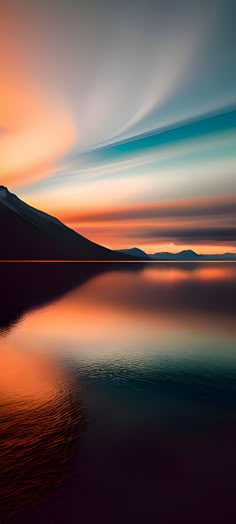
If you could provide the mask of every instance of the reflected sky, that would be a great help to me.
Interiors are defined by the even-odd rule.
[[[0,491],[0,516],[1,522],[9,522],[14,516],[26,512],[38,502],[45,499],[57,488],[62,485],[69,472],[76,442],[83,426],[83,419],[79,402],[78,393],[71,377],[60,365],[51,359],[36,352],[30,351],[21,346],[10,343],[3,337],[0,342]]]
[[[112,265],[102,271],[87,268],[83,279],[82,273],[84,264],[63,265],[58,273],[54,265],[46,274],[51,274],[49,290],[41,289],[45,272],[35,265],[31,272],[29,265],[18,271],[28,272],[31,279],[38,272],[38,284],[35,278],[35,300],[30,292],[23,311],[0,337],[0,449],[1,469],[0,508],[8,514],[13,498],[24,510],[35,488],[36,501],[42,496],[42,503],[28,515],[23,511],[18,524],[59,524],[136,522],[140,524],[158,522],[192,524],[235,521],[235,483],[236,385],[235,323],[236,265],[232,263],[181,263],[122,265],[119,269]],[[76,456],[66,452],[72,436],[76,438],[84,424],[81,415],[81,400],[86,416],[86,426],[81,435]],[[59,492],[53,490],[64,478],[64,469],[72,457],[73,467]],[[8,302],[8,316],[12,305],[14,314],[17,302],[15,297],[3,293]],[[5,482],[6,475],[10,475],[11,493]],[[62,279],[62,272],[68,272],[72,279]],[[61,292],[67,281],[63,296],[54,293],[56,288]],[[81,275],[76,284],[76,270]],[[43,293],[37,295],[37,284]],[[24,484],[18,483],[24,474]],[[45,305],[44,294],[48,301]]]
[[[50,353],[67,357],[71,354],[75,359],[89,361],[108,361],[112,367],[113,359],[123,359],[133,361],[140,359],[142,363],[159,355],[172,354],[173,358],[179,354],[191,355],[195,353],[203,355],[209,352],[219,356],[234,358],[235,314],[236,268],[234,264],[180,264],[168,264],[142,265],[138,271],[112,270],[95,276],[54,303],[28,315],[8,334],[8,340],[26,347],[32,345],[44,348]]]

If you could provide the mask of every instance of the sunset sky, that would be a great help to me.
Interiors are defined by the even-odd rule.
[[[0,10],[0,59],[1,67],[0,102],[0,182],[28,203],[54,215],[89,239],[115,249],[137,246],[149,252],[170,251],[191,248],[199,252],[217,252],[236,251],[236,36],[235,28],[236,10],[235,0],[119,0],[2,0]]]

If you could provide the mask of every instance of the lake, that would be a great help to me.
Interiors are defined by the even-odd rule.
[[[186,523],[234,522],[236,517],[234,486],[236,470],[236,263],[174,263],[50,263],[1,264],[0,279],[1,296],[0,315],[0,478],[0,521],[36,524]]]

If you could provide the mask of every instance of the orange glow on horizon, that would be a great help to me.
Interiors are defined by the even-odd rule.
[[[89,204],[83,208],[70,201],[70,207],[62,201],[53,202],[47,198],[44,200],[37,197],[30,200],[31,204],[55,216],[69,227],[73,229],[90,240],[111,249],[126,249],[137,247],[150,254],[157,252],[168,252],[175,253],[186,249],[190,249],[200,254],[222,254],[227,252],[236,253],[235,246],[230,243],[213,241],[197,242],[193,243],[175,242],[174,238],[176,228],[194,230],[200,227],[204,229],[206,225],[213,227],[224,227],[231,220],[223,215],[219,217],[213,215],[208,217],[203,214],[208,212],[208,208],[216,209],[236,205],[236,198],[233,194],[220,197],[202,197],[172,201],[140,204],[132,204],[124,206],[100,207]],[[154,226],[163,232],[173,232],[173,241],[161,237],[153,238],[145,238],[146,232]],[[153,219],[147,217],[149,213],[153,214]],[[196,211],[196,217],[192,211],[193,207]],[[173,210],[177,215],[173,217]],[[137,235],[140,230],[142,235]]]

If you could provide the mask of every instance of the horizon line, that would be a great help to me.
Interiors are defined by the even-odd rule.
[[[158,260],[148,259],[142,260],[144,259],[130,260],[94,260],[68,259],[43,259],[45,260],[37,259],[24,259],[14,260],[11,259],[7,260],[0,260],[0,263],[146,263],[158,263],[156,264],[163,263],[236,263],[236,260],[184,260],[186,259],[178,260]]]

